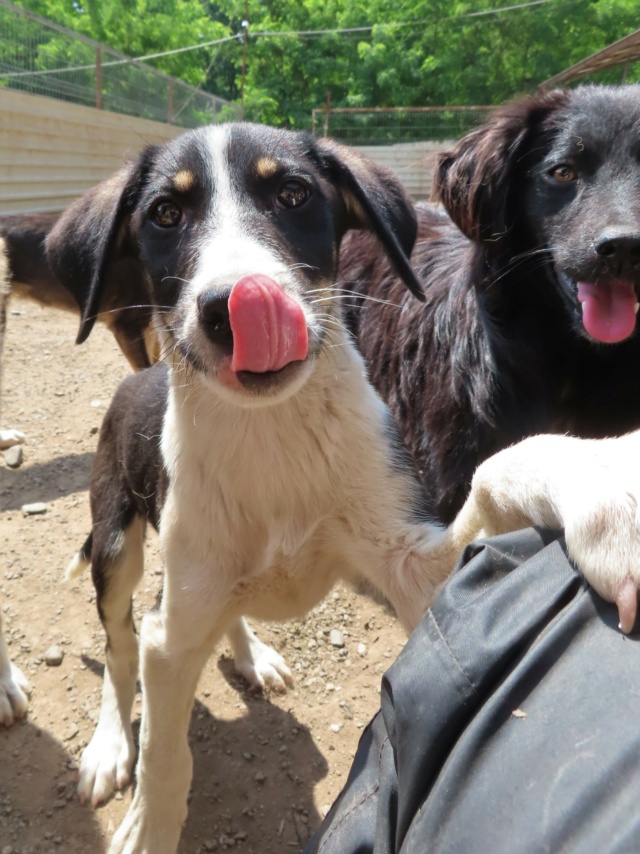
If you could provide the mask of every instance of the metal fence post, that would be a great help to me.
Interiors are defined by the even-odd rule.
[[[97,46],[96,51],[95,74],[95,103],[96,109],[102,110],[102,73],[101,52],[101,48]]]
[[[171,124],[173,119],[174,103],[174,81],[175,80],[171,79],[168,84],[168,92],[167,115],[167,124]]]
[[[331,109],[331,93],[330,91],[326,93],[326,98],[324,110],[325,114],[324,121],[323,137],[328,137],[329,133],[329,117]]]

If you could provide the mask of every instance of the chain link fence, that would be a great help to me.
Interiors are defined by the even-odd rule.
[[[487,106],[452,106],[448,107],[362,108],[317,108],[312,111],[312,133],[319,135],[328,136],[352,145],[365,146],[380,146],[414,142],[450,140],[457,139],[485,120],[492,108]]]
[[[0,86],[105,110],[172,124],[187,128],[207,123],[238,119],[238,108],[222,98],[206,93],[140,62],[3,0],[0,0]]]

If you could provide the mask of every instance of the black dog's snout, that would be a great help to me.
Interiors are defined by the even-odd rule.
[[[231,354],[233,348],[233,335],[230,322],[229,309],[228,305],[230,290],[221,293],[219,289],[213,289],[201,293],[197,299],[198,315],[203,329],[212,342]]]
[[[635,265],[640,264],[640,234],[620,229],[607,229],[594,242],[596,253],[605,261],[619,265]]]

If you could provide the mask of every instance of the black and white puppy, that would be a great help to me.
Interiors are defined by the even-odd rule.
[[[258,640],[243,618],[287,619],[302,614],[320,600],[339,577],[365,576],[392,602],[407,631],[416,624],[453,563],[442,529],[424,518],[422,492],[386,407],[368,383],[364,364],[342,323],[339,294],[334,289],[341,237],[351,227],[373,231],[409,288],[421,295],[407,260],[415,235],[414,211],[394,176],[348,149],[303,135],[243,123],[195,130],[159,148],[148,148],[139,161],[67,210],[48,239],[48,254],[62,283],[82,269],[92,281],[79,336],[87,337],[98,308],[106,269],[123,257],[136,264],[144,276],[161,325],[166,363],[132,376],[121,385],[103,424],[91,483],[92,533],[70,567],[73,574],[91,562],[100,613],[108,639],[102,710],[97,729],[81,760],[80,797],[98,804],[130,780],[134,757],[130,718],[138,666],[138,646],[131,616],[131,596],[143,572],[143,537],[148,521],[159,529],[165,572],[162,604],[143,620],[140,637],[143,708],[137,786],[132,805],[109,850],[153,854],[175,851],[185,816],[192,764],[186,735],[199,674],[221,635],[228,634],[238,669],[253,683],[281,688],[292,678],[281,656]]]

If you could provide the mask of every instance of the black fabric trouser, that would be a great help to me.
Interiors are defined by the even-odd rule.
[[[381,709],[364,731],[346,785],[316,835],[305,849],[305,854],[431,854],[435,852],[509,852],[640,852],[640,645],[636,636],[626,637],[617,629],[617,610],[589,590],[566,556],[563,539],[556,534],[531,529],[469,545],[451,579],[382,680]]]

